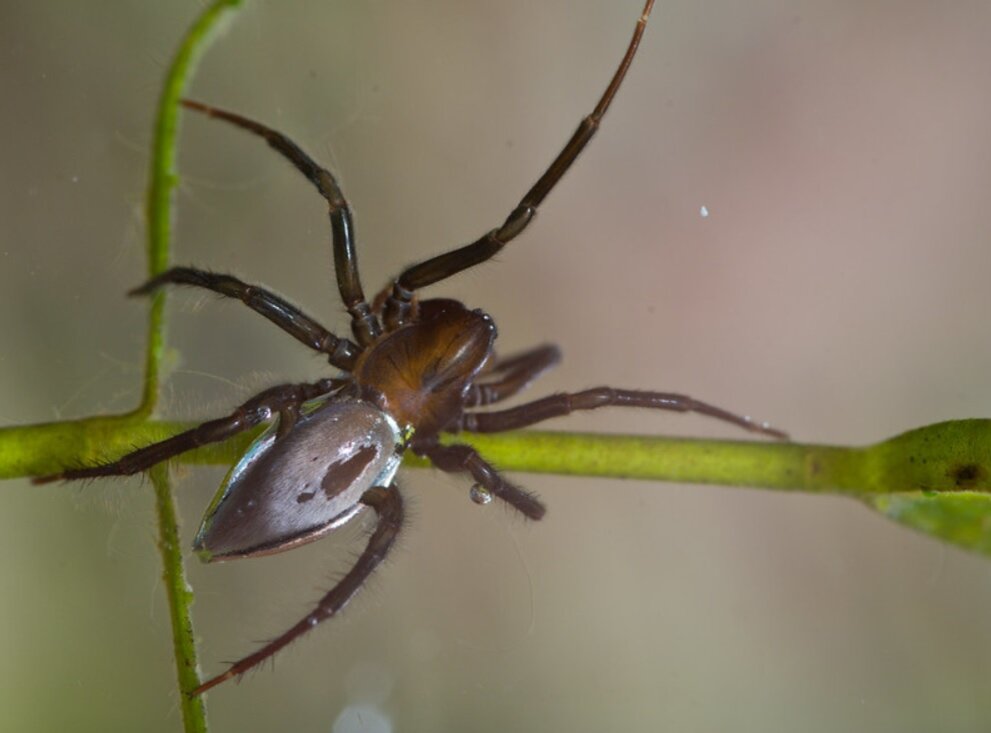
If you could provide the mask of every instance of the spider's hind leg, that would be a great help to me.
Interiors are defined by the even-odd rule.
[[[565,416],[577,411],[591,410],[609,406],[646,408],[680,412],[692,412],[709,416],[738,426],[749,431],[766,435],[781,440],[788,440],[788,434],[765,423],[756,421],[748,416],[740,415],[682,394],[661,392],[616,389],[609,387],[598,387],[575,393],[564,393],[556,394],[505,410],[479,413],[464,413],[458,423],[457,428],[472,432],[500,432],[524,428],[557,417]]]
[[[395,485],[388,488],[374,487],[365,492],[360,501],[375,510],[379,518],[376,528],[370,537],[367,545],[351,569],[318,603],[315,609],[284,633],[255,652],[234,663],[223,673],[201,684],[193,693],[198,695],[227,680],[240,675],[264,661],[323,621],[334,616],[341,611],[362,586],[378,565],[384,560],[394,543],[404,520],[403,499]]]
[[[341,384],[341,380],[325,379],[311,384],[285,384],[268,389],[249,400],[228,416],[207,422],[189,430],[132,452],[115,461],[105,464],[75,469],[68,469],[58,473],[34,478],[32,483],[41,484],[59,480],[72,480],[101,477],[133,475],[181,454],[207,444],[220,442],[269,420],[277,413],[283,422],[293,422],[298,414],[299,407],[305,402],[330,392]]]
[[[546,344],[496,362],[483,376],[499,375],[498,377],[474,383],[467,394],[466,407],[484,406],[508,399],[526,388],[544,373],[558,364],[561,359],[561,353],[558,347],[552,344]]]

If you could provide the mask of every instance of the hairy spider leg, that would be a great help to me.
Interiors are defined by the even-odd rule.
[[[209,272],[189,267],[173,267],[139,287],[129,291],[128,296],[148,295],[167,284],[176,284],[204,288],[224,296],[238,299],[313,350],[326,354],[332,366],[345,371],[351,371],[360,352],[359,347],[350,340],[339,338],[310,317],[280,297],[260,286],[246,283],[230,275]]]
[[[455,473],[468,472],[474,481],[486,489],[494,496],[514,507],[529,519],[539,520],[546,514],[546,507],[532,494],[504,479],[494,467],[482,458],[480,454],[472,447],[464,444],[442,445],[434,439],[418,443],[414,440],[411,449],[416,453],[426,457],[438,468],[446,472]]]
[[[280,421],[279,431],[281,435],[294,424],[303,403],[332,391],[346,384],[348,380],[324,379],[313,383],[279,385],[268,389],[244,403],[228,416],[207,422],[189,430],[132,452],[113,462],[95,466],[66,470],[59,473],[33,478],[32,483],[41,484],[59,480],[71,480],[111,476],[125,476],[144,471],[162,462],[206,444],[221,442],[271,419],[277,413]]]
[[[659,392],[616,389],[608,387],[597,387],[579,392],[556,394],[508,409],[482,413],[465,413],[459,418],[458,428],[472,432],[500,432],[526,427],[557,417],[565,416],[577,411],[591,410],[609,406],[642,408],[699,413],[736,425],[752,432],[764,434],[782,440],[788,440],[788,434],[747,416],[742,416],[682,394]]]
[[[360,282],[354,239],[354,227],[350,207],[333,175],[307,155],[300,147],[283,134],[262,124],[237,114],[191,100],[186,99],[181,102],[186,108],[201,112],[211,117],[223,120],[264,138],[270,146],[288,160],[313,184],[328,203],[332,234],[335,272],[341,298],[352,319],[352,331],[359,344],[367,347],[381,332],[381,326],[366,301]]]
[[[403,500],[398,490],[394,485],[388,488],[374,487],[365,492],[360,501],[375,510],[379,518],[376,528],[370,537],[366,547],[350,570],[318,603],[317,607],[287,631],[255,652],[234,663],[223,673],[201,684],[192,694],[198,695],[227,680],[240,675],[259,664],[325,620],[334,616],[344,608],[390,551],[401,528],[404,517]]]
[[[499,378],[471,385],[465,403],[466,407],[484,406],[508,399],[523,390],[544,373],[558,364],[561,360],[561,352],[556,345],[546,344],[497,362],[487,371],[485,375],[499,375]]]
[[[395,281],[392,292],[386,301],[383,317],[385,327],[391,331],[407,321],[412,305],[414,291],[435,283],[488,260],[501,250],[505,245],[525,230],[543,201],[593,137],[622,82],[635,55],[655,0],[647,0],[621,63],[592,113],[583,118],[575,132],[548,168],[515,207],[501,226],[487,233],[474,242],[423,261],[404,270]]]

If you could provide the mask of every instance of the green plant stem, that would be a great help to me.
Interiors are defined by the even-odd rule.
[[[895,521],[966,548],[991,555],[991,420],[974,419],[947,422],[919,428],[866,448],[790,443],[744,442],[637,436],[572,434],[530,431],[495,435],[462,434],[444,439],[473,444],[489,460],[502,470],[724,485],[817,493],[843,494],[861,499]],[[53,473],[68,465],[92,465],[112,460],[137,446],[156,442],[188,428],[193,424],[136,420],[132,418],[93,418],[79,421],[0,429],[0,478]],[[258,431],[221,444],[207,446],[180,456],[177,461],[195,464],[232,464]],[[424,460],[408,455],[406,466],[427,466]]]
[[[196,650],[190,610],[194,597],[185,577],[182,547],[179,536],[177,514],[167,467],[157,466],[149,472],[154,487],[159,531],[158,545],[163,567],[162,579],[166,589],[173,639],[174,657],[176,661],[180,692],[180,704],[185,732],[190,733],[205,733],[207,729],[204,698],[192,694],[200,682],[196,659]]]
[[[178,179],[176,167],[179,104],[199,59],[223,21],[241,4],[241,0],[214,0],[202,12],[187,32],[170,66],[158,101],[147,197],[148,255],[148,275],[154,277],[167,269],[171,258],[171,229],[173,217],[173,195]],[[166,467],[158,467],[150,472],[155,489],[159,543],[171,622],[184,730],[188,733],[205,733],[207,726],[205,704],[202,698],[191,696],[199,683],[197,662],[190,608],[194,597],[186,583],[182,554],[179,544],[178,518]],[[147,419],[153,414],[157,404],[165,344],[165,292],[161,291],[153,296],[149,314],[149,324],[142,398],[139,407],[117,424],[111,419],[105,426],[142,424],[133,422],[132,418]]]
[[[810,444],[707,440],[646,436],[606,435],[529,431],[487,435],[463,433],[444,440],[471,443],[501,470],[741,486],[816,493],[841,493],[865,498],[872,495],[911,492],[991,492],[991,420],[960,420],[922,427],[869,447],[847,447]],[[125,420],[118,418],[91,418],[83,420],[0,429],[0,478],[51,473],[67,465],[90,465],[111,460],[138,445],[153,443],[195,426],[191,423]],[[251,433],[224,443],[206,446],[178,457],[176,461],[193,464],[231,464],[255,435]],[[409,455],[407,466],[429,465],[423,460]]]
[[[171,254],[171,232],[173,216],[173,195],[178,179],[176,171],[176,144],[178,132],[179,104],[200,57],[225,20],[242,4],[242,0],[214,0],[201,14],[187,32],[169,68],[158,102],[153,139],[152,155],[146,205],[148,233],[148,278],[156,276],[169,267]],[[146,417],[152,414],[157,404],[162,360],[165,347],[164,290],[153,295],[149,315],[149,330],[142,400],[134,414]]]

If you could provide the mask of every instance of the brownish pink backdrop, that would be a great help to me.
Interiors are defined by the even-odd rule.
[[[565,365],[534,392],[611,385],[679,390],[776,422],[802,441],[864,444],[931,421],[991,414],[988,274],[991,270],[991,5],[985,2],[679,2],[659,3],[633,70],[594,144],[548,200],[535,225],[494,263],[434,289],[488,309],[499,323],[503,352],[554,339],[564,348]],[[396,730],[978,731],[991,723],[991,562],[903,530],[850,501],[714,488],[520,476],[551,508],[540,526],[468,501],[467,482],[412,469],[402,476],[414,514],[398,553],[348,612],[247,679],[210,695],[214,729],[328,731],[348,705],[386,716]],[[355,209],[363,275],[370,291],[405,264],[473,238],[500,221],[591,107],[623,51],[640,2],[252,2],[207,55],[193,86],[193,96],[268,121],[334,167]],[[7,3],[0,4],[0,161],[0,421],[8,425],[129,408],[139,397],[145,307],[122,296],[145,276],[142,211],[151,116],[166,62],[200,3]],[[179,728],[149,489],[138,481],[38,488],[17,480],[0,491],[0,706],[16,730],[175,730]],[[183,125],[175,259],[264,282],[338,329],[345,324],[333,285],[324,205],[297,174],[256,141],[207,120],[186,118]],[[246,309],[188,292],[172,299],[169,343],[176,349],[162,408],[172,418],[218,415],[262,385],[323,374],[322,362]],[[287,555],[225,566],[191,566],[203,663],[208,673],[294,621],[345,566],[359,539],[354,530]],[[552,424],[551,428],[740,437],[734,430],[697,418],[609,411]],[[221,469],[185,470],[178,491],[187,539],[222,475]]]

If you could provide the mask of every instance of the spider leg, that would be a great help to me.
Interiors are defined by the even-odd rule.
[[[475,449],[464,444],[443,445],[436,443],[418,445],[414,442],[412,449],[417,453],[426,457],[438,468],[447,472],[469,472],[474,481],[486,489],[494,496],[506,502],[530,519],[539,520],[546,514],[546,507],[533,495],[505,480],[492,465],[485,461]]]
[[[412,266],[403,271],[396,280],[384,310],[384,323],[390,331],[407,321],[414,291],[437,282],[490,259],[524,230],[534,217],[539,206],[593,137],[624,78],[632,61],[644,31],[654,0],[647,0],[624,56],[603,94],[592,112],[584,117],[568,142],[538,180],[523,197],[501,226],[487,233],[474,242],[434,257]]]
[[[576,411],[591,410],[608,406],[633,407],[699,413],[739,426],[749,431],[763,434],[782,440],[788,440],[787,434],[768,425],[681,394],[657,392],[614,389],[609,387],[598,387],[579,392],[556,394],[509,409],[484,413],[465,413],[459,421],[459,428],[471,432],[499,432],[522,428],[553,418],[567,415]]]
[[[185,107],[225,121],[264,138],[270,146],[288,160],[313,184],[328,203],[332,233],[335,270],[339,291],[344,304],[352,318],[352,332],[362,346],[370,344],[381,331],[381,327],[366,301],[360,281],[353,235],[354,226],[350,207],[332,173],[319,165],[285,135],[262,124],[237,114],[187,99],[181,101]]]
[[[349,340],[337,337],[311,318],[278,296],[259,286],[248,284],[235,277],[186,267],[174,267],[162,273],[141,286],[130,291],[128,295],[150,295],[165,284],[177,284],[204,288],[224,296],[238,299],[313,350],[327,354],[332,365],[345,371],[351,370],[360,351],[358,346]]]
[[[244,403],[228,416],[207,422],[189,430],[132,452],[115,461],[106,464],[75,469],[68,469],[59,473],[34,478],[32,483],[41,484],[59,480],[73,480],[99,477],[133,475],[180,454],[210,443],[220,442],[269,420],[277,412],[280,417],[280,434],[296,420],[300,404],[327,393],[342,385],[346,380],[325,379],[311,384],[285,384],[268,389]]]
[[[375,510],[379,517],[378,524],[371,536],[366,547],[350,571],[318,602],[317,607],[288,630],[255,652],[234,663],[223,673],[206,681],[193,692],[198,695],[231,678],[238,676],[267,659],[323,621],[334,616],[343,609],[389,552],[401,528],[404,515],[402,496],[394,486],[389,488],[375,487],[365,492],[360,501]]]
[[[469,390],[465,403],[467,407],[483,406],[510,398],[527,387],[542,374],[561,361],[561,353],[557,346],[546,344],[498,362],[494,365],[489,373],[501,375],[500,378],[482,383],[474,383]]]

